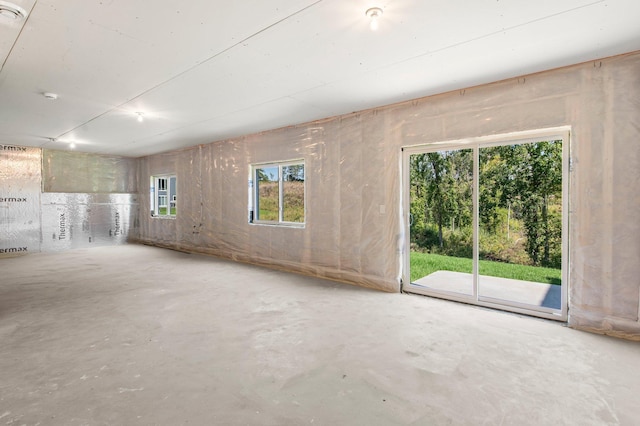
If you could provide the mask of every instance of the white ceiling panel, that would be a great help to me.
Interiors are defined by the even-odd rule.
[[[631,51],[640,50],[640,3],[635,0],[473,0],[357,0],[348,2],[341,0],[196,0],[187,2],[112,0],[14,0],[30,14],[20,23],[0,20],[0,142],[67,149],[73,140],[78,150],[132,156],[146,155],[299,123]],[[365,11],[374,5],[383,9],[378,31],[371,31]],[[54,101],[45,99],[42,92],[54,92],[60,96]],[[136,121],[136,111],[145,113],[143,123]]]
[[[635,29],[632,16],[617,20],[612,17],[607,2],[591,2],[588,6],[565,9],[548,10],[549,15],[538,15],[528,22],[522,21],[508,29],[472,35],[464,42],[450,40],[453,44],[433,42],[436,48],[395,63],[352,76],[348,76],[320,87],[292,95],[296,99],[313,105],[324,110],[337,109],[343,113],[463,88],[603,57],[637,50],[640,40],[640,31]],[[349,98],[339,95],[347,91],[355,95]],[[603,31],[610,35],[608,39],[602,37]],[[639,13],[640,7],[634,6]]]
[[[281,98],[246,110],[238,111],[219,117],[177,128],[162,134],[134,141],[118,148],[125,156],[142,156],[151,151],[158,152],[212,142],[211,135],[213,133],[220,136],[216,140],[232,138],[265,130],[287,126],[291,123],[300,123],[312,120],[313,117],[326,116],[326,112],[304,104],[290,98]]]
[[[11,52],[17,39],[24,26],[25,20],[3,18],[2,17],[3,22],[0,25],[0,66],[3,65]],[[23,12],[28,16],[32,9],[35,2],[35,0],[17,0],[10,3],[11,6],[16,6],[7,9],[7,12],[13,11],[19,13]]]

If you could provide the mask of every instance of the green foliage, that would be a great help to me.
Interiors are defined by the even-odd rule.
[[[284,189],[283,200],[283,220],[287,222],[304,222],[304,181],[288,181],[283,184]],[[278,182],[259,182],[258,191],[259,197],[258,201],[259,209],[258,219],[265,221],[279,221],[279,187]]]
[[[502,208],[504,200],[504,187],[502,184],[507,178],[502,162],[499,155],[492,156],[490,152],[496,148],[480,149],[480,165],[479,184],[480,188],[479,203],[481,207],[479,210],[480,222],[483,228],[491,233],[497,232],[499,225],[504,219],[501,214],[506,209]]]
[[[480,230],[479,259],[525,265],[531,264],[529,257],[525,250],[523,238],[507,238],[503,233],[490,233]]]
[[[479,209],[480,231],[479,240],[480,258],[505,262],[559,268],[561,264],[562,196],[562,141],[546,141],[534,143],[517,144],[479,148]],[[473,149],[464,149],[411,155],[411,182],[410,198],[411,228],[411,244],[419,251],[466,257],[470,257],[473,245],[472,225]]]
[[[457,150],[455,151],[442,151],[413,155],[411,159],[412,196],[411,214],[414,219],[413,230],[427,237],[433,224],[437,229],[438,246],[443,250],[445,243],[445,227],[450,225],[452,229],[471,225],[472,218],[471,197],[473,177],[472,170],[472,150]]]
[[[294,179],[289,181],[284,182],[283,191],[284,189],[283,200],[283,220],[287,222],[304,222],[304,181]]]
[[[449,228],[445,228],[442,232],[443,238],[443,243],[440,247],[440,243],[437,225],[431,224],[421,228],[416,232],[416,236],[412,235],[412,250],[421,251],[441,254],[451,256],[472,258],[473,246],[473,232],[470,226],[453,230]]]
[[[501,177],[500,184],[503,189],[502,199],[512,203],[517,207],[525,228],[526,240],[526,249],[533,265],[552,266],[552,252],[559,250],[559,241],[557,229],[551,229],[555,222],[550,216],[550,205],[555,206],[554,210],[559,213],[561,195],[562,191],[562,146],[561,141],[546,141],[542,142],[501,146],[490,149],[489,156],[501,158]]]
[[[259,210],[258,219],[266,221],[279,221],[279,187],[277,182],[262,181],[258,183],[258,202]]]

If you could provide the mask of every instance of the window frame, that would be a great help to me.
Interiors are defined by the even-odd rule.
[[[177,207],[177,178],[176,174],[158,174],[150,176],[150,213],[152,218],[171,219],[175,219],[177,214],[177,209],[172,215],[171,211],[172,207]],[[160,213],[161,208],[167,209],[165,214]],[[172,178],[175,182],[173,188],[171,184]],[[163,199],[164,203],[160,204]],[[162,194],[159,192],[165,192]]]
[[[278,226],[300,228],[304,228],[306,224],[306,165],[304,159],[295,159],[293,160],[258,163],[254,163],[250,165],[249,189],[249,216],[248,220],[249,224],[273,226]],[[283,179],[283,169],[292,166],[302,166],[303,170],[303,217],[301,222],[284,221],[285,209],[284,201],[285,197],[285,190],[284,185],[287,181]],[[260,219],[259,214],[259,186],[257,173],[259,169],[278,168],[278,220],[268,220]]]

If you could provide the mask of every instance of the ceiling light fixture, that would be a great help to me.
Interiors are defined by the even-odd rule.
[[[58,97],[58,95],[54,93],[48,92],[46,92],[42,94],[47,99],[52,100],[56,100]]]
[[[1,16],[12,21],[19,21],[25,19],[27,15],[26,11],[22,8],[12,3],[0,0],[0,16]]]
[[[365,15],[371,19],[371,21],[370,26],[371,30],[376,31],[378,28],[378,20],[384,11],[380,8],[378,7],[373,7],[366,10]]]
[[[137,115],[137,121],[139,122],[143,122],[144,118],[144,113],[142,112],[138,112],[134,113]]]

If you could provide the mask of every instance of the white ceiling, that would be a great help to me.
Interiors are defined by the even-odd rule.
[[[78,0],[10,0],[28,11],[28,19],[18,24],[0,16],[0,143],[68,150],[72,140],[79,151],[132,156],[141,156],[262,131],[595,59],[640,50],[640,0],[192,0],[188,1]],[[371,31],[365,12],[372,5],[384,9],[377,31]],[[56,101],[45,99],[43,91],[59,94]],[[136,111],[146,114],[143,123],[137,121]]]

